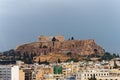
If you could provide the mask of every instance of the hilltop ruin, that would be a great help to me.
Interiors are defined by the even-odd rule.
[[[38,55],[46,55],[50,53],[59,53],[68,54],[66,53],[71,52],[73,54],[83,55],[87,55],[94,54],[96,52],[98,53],[96,54],[103,55],[104,53],[104,52],[103,48],[96,44],[94,40],[93,39],[83,40],[66,40],[65,41],[64,36],[40,36],[39,38],[38,36],[38,41],[36,42],[34,42],[26,44],[21,45],[16,47],[15,51],[18,52],[22,53],[26,53],[26,52],[30,54],[36,53]]]

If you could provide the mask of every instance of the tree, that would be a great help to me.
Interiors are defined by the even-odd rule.
[[[113,58],[116,58],[117,56],[114,52],[113,54]]]
[[[53,49],[54,47],[55,40],[56,42],[57,40],[54,36],[52,39],[53,45]]]
[[[65,62],[72,62],[70,61],[77,62],[79,61],[78,58],[72,58],[70,59],[69,59]]]
[[[44,62],[44,64],[49,65],[49,63],[46,59]]]
[[[72,56],[72,52],[68,52],[67,55],[67,56],[71,57]]]
[[[35,51],[33,54],[34,58],[36,55]]]
[[[58,57],[58,63],[61,63],[61,61]]]
[[[30,58],[33,60],[34,55],[31,53]]]
[[[71,37],[71,40],[74,40],[74,37]]]
[[[49,49],[51,53],[52,49],[52,48],[50,47]]]
[[[52,39],[52,42],[55,42],[57,40],[54,36]]]
[[[33,64],[33,59],[32,58],[28,58],[28,64]]]
[[[99,51],[96,49],[94,49],[94,53],[97,53]]]
[[[41,62],[40,59],[39,57],[38,64],[42,63]]]
[[[22,58],[22,56],[20,52],[19,51],[16,53],[18,56],[18,60],[21,60]]]
[[[96,50],[95,48],[94,51],[95,57],[99,57],[98,52],[97,48]]]
[[[105,53],[101,58],[101,60],[109,60],[113,59],[113,54],[112,56],[109,52],[105,52]]]
[[[15,55],[15,53],[11,53],[13,54],[13,60],[15,60],[16,53]]]
[[[23,57],[23,61],[28,64],[31,64],[33,60],[32,59],[30,55],[29,56],[28,52],[24,52]]]
[[[117,56],[118,59],[120,57],[118,53]]]
[[[24,51],[23,56],[23,61],[25,61],[26,57],[26,53]]]

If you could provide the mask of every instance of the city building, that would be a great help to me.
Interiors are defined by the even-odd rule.
[[[25,72],[24,74],[23,70],[20,69],[19,72],[19,80],[25,80]]]
[[[74,75],[78,72],[79,68],[78,66],[80,65],[78,63],[70,62],[69,63],[65,63],[61,64],[62,66],[62,72],[64,76],[67,76]]]
[[[32,73],[32,80],[43,80],[43,75],[44,77],[43,72],[43,68],[40,66],[35,66],[34,71]]]
[[[15,65],[0,65],[0,80],[19,80],[19,66]]]
[[[76,76],[76,80],[87,80],[94,76],[95,74],[95,77],[108,77],[109,75],[109,74],[108,70],[102,69],[87,69],[89,70],[85,69],[87,70],[82,70],[77,73]]]
[[[25,68],[27,69],[23,69],[23,70],[25,74],[25,80],[32,80],[32,74],[33,70],[30,68]]]

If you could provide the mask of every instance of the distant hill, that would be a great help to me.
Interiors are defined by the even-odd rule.
[[[83,60],[91,61],[92,59],[93,61],[97,60],[101,61],[102,60],[110,60],[114,58],[119,58],[119,54],[111,54],[108,52],[104,52],[104,50],[98,45],[97,45],[93,39],[83,40],[74,40],[74,38],[68,40],[64,40],[64,38],[63,36],[51,37],[45,37],[43,36],[38,38],[40,39],[36,42],[29,43],[27,44],[23,44],[16,47],[16,49],[12,49],[8,51],[2,52],[0,58],[2,60],[14,60],[21,60],[28,64],[30,64],[38,62],[40,64],[46,64],[58,62],[64,62],[73,61],[75,62]]]
[[[59,39],[54,38],[56,37],[51,38],[51,36],[49,40],[49,38],[47,39],[42,36],[39,40],[40,41],[30,43],[17,46],[15,50],[16,52],[20,52],[21,54],[26,53],[32,54],[35,53],[38,55],[45,55],[51,53],[61,53],[68,54],[66,53],[71,52],[73,54],[84,55],[88,55],[96,53],[100,55],[103,55],[104,53],[104,52],[103,48],[96,44],[94,40],[93,39],[83,40],[65,40],[62,38],[62,40],[58,40],[61,39],[61,37],[59,37]],[[55,39],[53,42],[53,38]]]

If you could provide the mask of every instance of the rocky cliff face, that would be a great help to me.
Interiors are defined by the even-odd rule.
[[[72,40],[56,41],[43,41],[35,42],[27,44],[24,44],[16,47],[15,51],[18,52],[20,52],[22,54],[27,52],[28,53],[32,54],[36,53],[38,55],[45,55],[51,53],[59,53],[68,54],[66,53],[71,52],[74,56],[74,54],[83,55],[88,55],[96,53],[100,55],[103,55],[104,54],[104,50],[98,45],[97,45],[93,39],[88,39],[90,40]]]

